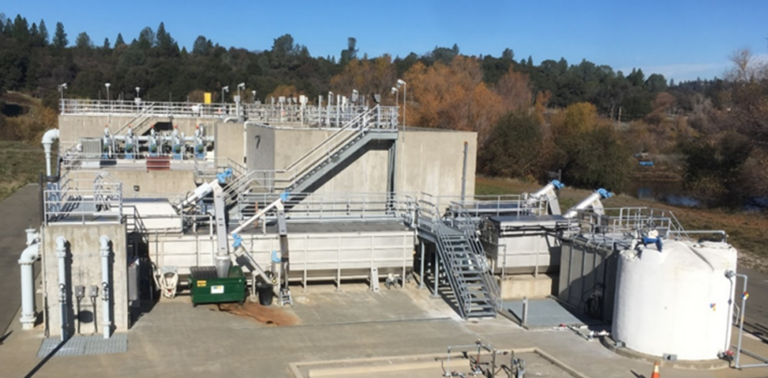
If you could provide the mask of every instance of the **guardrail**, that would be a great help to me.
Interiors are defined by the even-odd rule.
[[[92,180],[86,179],[75,179],[63,177],[59,182],[48,184],[43,194],[43,213],[45,225],[54,222],[70,222],[86,224],[91,222],[106,223],[121,223],[123,218],[122,197],[122,183],[107,182],[98,177]]]
[[[411,216],[416,207],[412,197],[404,194],[384,193],[291,193],[291,197],[284,203],[284,207],[288,210],[287,215],[289,219],[336,219],[340,218],[349,219],[398,218],[406,218]],[[279,194],[273,193],[256,193],[246,195],[249,203],[243,206],[253,206],[254,202],[264,206],[279,198]],[[240,213],[247,209],[240,208]],[[257,209],[251,208],[255,214]]]
[[[197,118],[223,119],[230,118],[245,118],[253,122],[269,124],[293,124],[305,126],[335,128],[341,127],[360,114],[377,107],[355,106],[348,104],[339,104],[322,106],[294,104],[255,104],[217,103],[209,104],[186,102],[154,102],[115,100],[61,99],[60,103],[61,115],[135,115],[134,120],[143,116],[154,117]],[[381,107],[379,119],[382,125],[391,125],[395,128],[398,124],[398,107]],[[121,129],[125,128],[129,121]]]

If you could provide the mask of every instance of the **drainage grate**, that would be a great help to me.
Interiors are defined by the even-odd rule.
[[[75,356],[109,354],[128,352],[128,343],[127,334],[115,334],[109,339],[104,339],[102,335],[82,336],[76,336],[71,338],[63,345],[59,347],[61,342],[59,338],[48,338],[44,339],[38,352],[37,357],[44,358],[55,351],[55,356],[59,357],[66,356]]]

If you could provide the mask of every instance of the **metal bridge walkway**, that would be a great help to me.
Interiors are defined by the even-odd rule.
[[[499,288],[486,261],[484,250],[474,234],[470,232],[467,228],[448,225],[436,211],[437,207],[425,201],[420,201],[417,225],[419,231],[419,235],[422,239],[435,245],[442,274],[437,274],[435,279],[443,278],[447,281],[453,293],[459,314],[465,319],[472,318],[495,317],[499,302]]]

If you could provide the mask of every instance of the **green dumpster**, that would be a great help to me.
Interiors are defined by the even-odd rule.
[[[245,277],[240,266],[231,266],[228,277],[224,278],[218,278],[216,268],[212,266],[205,267],[191,267],[188,280],[193,306],[204,303],[213,303],[236,302],[243,303],[246,295],[246,284]]]

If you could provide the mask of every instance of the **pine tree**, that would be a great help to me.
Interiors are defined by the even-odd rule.
[[[67,34],[65,33],[63,24],[59,21],[56,25],[56,29],[55,34],[53,38],[53,46],[57,48],[65,48],[69,42],[67,38]]]
[[[121,33],[118,33],[115,44],[116,49],[119,46],[125,45],[125,43],[123,37]]]
[[[109,50],[110,48],[110,42],[108,38],[105,38],[104,43],[102,47],[105,50]]]
[[[44,20],[41,20],[39,25],[38,30],[39,37],[46,46],[49,42],[49,35]]]

